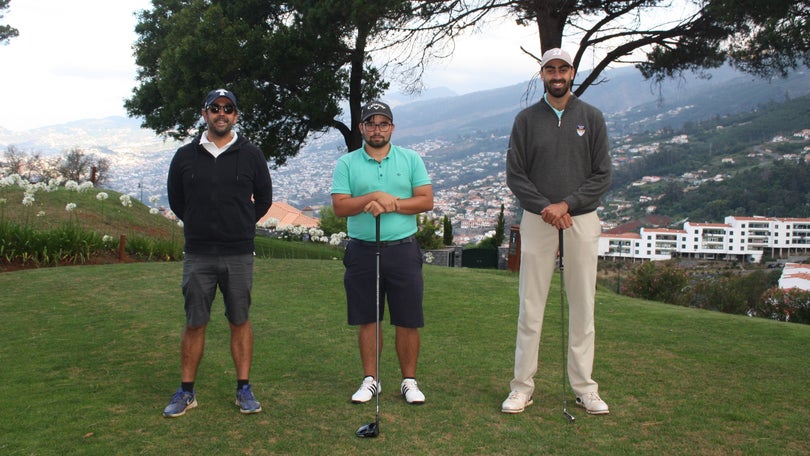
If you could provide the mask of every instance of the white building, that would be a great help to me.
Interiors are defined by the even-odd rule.
[[[682,230],[659,228],[641,228],[640,234],[602,234],[599,241],[599,256],[648,260],[666,260],[676,256],[689,257],[716,260],[742,260],[759,263],[766,252],[774,256],[780,256],[810,251],[810,219],[763,217],[746,217],[728,216],[723,223],[699,223],[685,222]]]
[[[810,264],[788,263],[784,267],[782,274],[779,280],[778,286],[783,289],[798,288],[805,291],[810,291]]]

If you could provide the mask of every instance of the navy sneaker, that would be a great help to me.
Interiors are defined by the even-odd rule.
[[[180,387],[172,397],[169,403],[163,412],[163,417],[178,417],[183,415],[189,409],[196,407],[199,404],[197,404],[194,392],[189,392],[185,391]]]
[[[261,412],[262,410],[260,402],[256,400],[251,389],[251,385],[243,385],[241,389],[237,390],[235,404],[240,407],[240,412],[243,414],[249,414]]]

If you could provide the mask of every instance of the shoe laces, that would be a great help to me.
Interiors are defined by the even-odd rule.
[[[596,402],[600,402],[602,401],[600,397],[597,392],[587,392],[583,397],[583,401],[587,400],[587,402],[591,403]]]
[[[376,393],[378,387],[378,383],[373,377],[369,376],[368,376],[364,378],[364,379],[361,386],[371,391],[373,394]]]
[[[170,402],[181,402],[186,400],[186,395],[193,396],[193,393],[188,393],[188,392],[181,389],[179,389],[172,397]]]
[[[524,400],[523,395],[523,394],[517,391],[512,391],[508,396],[507,400]]]
[[[415,379],[404,379],[402,383],[402,388],[403,392],[406,392],[410,390],[419,390],[417,383]]]
[[[255,398],[252,392],[252,389],[248,386],[244,386],[239,391],[239,395],[241,400],[250,401],[255,401]]]

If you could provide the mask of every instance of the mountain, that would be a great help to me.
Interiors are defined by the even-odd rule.
[[[540,98],[542,90],[537,79],[506,87],[456,96],[446,89],[433,90],[420,96],[391,95],[396,125],[395,142],[423,153],[433,180],[439,209],[454,216],[454,223],[476,226],[481,223],[474,219],[498,210],[501,202],[511,206],[511,196],[503,184],[504,154],[512,122],[517,112]],[[655,85],[645,81],[632,66],[606,70],[600,83],[589,87],[582,99],[604,110],[613,146],[625,143],[630,135],[666,129],[677,130],[687,124],[753,110],[768,102],[797,98],[810,93],[810,80],[805,67],[784,79],[759,79],[726,67],[706,72],[706,78],[693,75]],[[102,119],[88,119],[21,132],[0,129],[0,149],[12,145],[25,152],[51,156],[76,147],[108,159],[113,165],[108,187],[145,201],[154,194],[165,205],[165,178],[169,162],[180,142],[159,139],[152,131],[141,129],[138,119],[110,117]],[[328,204],[332,165],[345,150],[342,139],[335,131],[313,137],[297,157],[290,159],[284,167],[272,171],[276,198],[299,208]]]

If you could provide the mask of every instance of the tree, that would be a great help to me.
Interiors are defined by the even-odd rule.
[[[429,218],[426,214],[422,216],[418,216],[418,230],[415,236],[419,247],[424,250],[437,249],[442,248],[442,238],[437,234],[438,226],[435,219]]]
[[[383,0],[371,3],[348,0],[294,0],[286,1],[246,0],[238,2],[187,0],[153,0],[153,10],[140,12],[136,31],[139,36],[135,48],[139,85],[125,104],[128,114],[144,118],[143,126],[176,139],[182,139],[194,134],[200,127],[200,101],[210,89],[222,86],[233,90],[239,98],[241,130],[279,167],[297,153],[311,133],[324,132],[332,128],[340,131],[349,150],[360,147],[363,141],[358,127],[362,102],[377,97],[388,87],[372,64],[369,47],[372,42],[384,42],[385,30],[410,17],[410,3],[403,0]],[[345,119],[342,104],[347,100],[350,118]]]
[[[101,186],[107,179],[110,168],[110,161],[105,158],[98,158],[92,154],[88,154],[83,150],[79,148],[75,148],[66,152],[60,159],[56,167],[58,174],[66,179],[81,183],[87,181],[93,182],[94,186]]]
[[[60,159],[57,169],[60,175],[67,179],[80,183],[86,180],[90,180],[91,166],[92,158],[83,150],[79,148],[75,148],[65,152],[67,153]]]
[[[0,25],[0,44],[7,44],[11,38],[17,37],[19,33],[18,30],[8,25]],[[0,0],[0,19],[3,19],[4,16],[3,11],[8,9],[9,7],[10,0]]]
[[[443,242],[445,246],[453,246],[453,229],[452,224],[450,218],[446,215],[444,215],[443,220]]]
[[[496,248],[501,246],[505,239],[505,227],[504,206],[505,205],[501,204],[500,211],[497,221],[495,233],[493,237],[493,243]]]
[[[25,170],[26,154],[15,146],[13,145],[9,145],[4,152],[4,168],[6,168],[8,174],[17,174],[22,176]]]
[[[111,167],[111,162],[106,158],[98,158],[93,166],[91,164],[91,181],[93,181],[95,187],[103,187],[107,182],[109,176],[109,172]],[[96,158],[91,155],[94,160]]]
[[[432,31],[469,29],[488,18],[509,14],[521,26],[535,25],[539,34],[541,53],[555,47],[563,47],[564,39],[577,40],[577,48],[573,55],[574,67],[579,68],[584,58],[592,60],[593,69],[578,82],[575,95],[582,95],[589,86],[604,82],[599,75],[612,64],[630,63],[636,65],[645,77],[657,81],[689,71],[717,67],[728,62],[748,71],[767,76],[775,71],[784,74],[799,63],[810,64],[810,29],[807,25],[810,14],[810,0],[777,0],[770,2],[751,0],[684,0],[675,6],[671,0],[458,0],[449,2],[428,2],[433,11]],[[539,61],[537,56],[524,49],[527,54]]]
[[[347,217],[337,217],[335,214],[334,209],[331,205],[322,208],[320,212],[321,217],[319,223],[319,228],[323,231],[325,236],[330,236],[339,232],[347,233]]]

